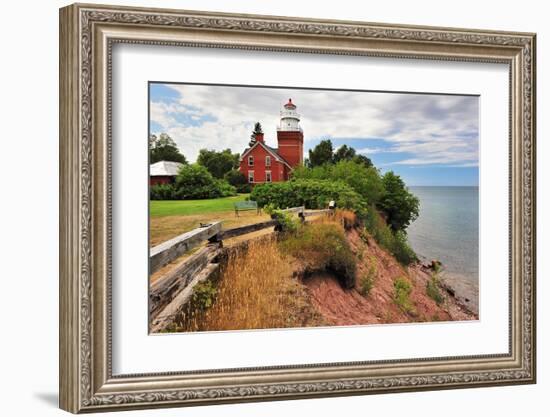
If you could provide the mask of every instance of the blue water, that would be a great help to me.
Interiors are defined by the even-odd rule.
[[[479,243],[479,212],[478,187],[410,187],[410,191],[420,199],[420,213],[418,219],[410,225],[407,230],[410,243],[417,254],[429,260],[438,259],[443,263],[445,270],[453,274],[462,276],[472,283],[477,287],[478,277]]]

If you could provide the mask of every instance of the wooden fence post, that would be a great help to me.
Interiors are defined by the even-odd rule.
[[[204,241],[220,233],[221,229],[221,222],[218,221],[182,234],[174,238],[160,244],[154,247],[150,250],[150,273],[157,271],[159,269],[198,245]]]

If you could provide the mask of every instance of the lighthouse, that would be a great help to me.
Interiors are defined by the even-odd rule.
[[[300,116],[296,110],[296,106],[289,97],[288,101],[284,106],[280,113],[280,121],[277,130],[277,139],[278,147],[274,148],[268,145],[264,139],[264,134],[260,132],[254,134],[254,141],[252,141],[249,148],[245,149],[240,158],[240,164],[239,169],[251,185],[262,183],[285,181],[289,180],[292,169],[303,163],[303,132],[300,126]]]
[[[290,97],[288,101],[283,107],[280,113],[280,122],[277,131],[278,153],[293,167],[303,163],[303,132],[300,126],[300,116],[294,103]]]
[[[299,125],[300,120],[300,116],[296,110],[296,106],[290,97],[288,101],[284,106],[280,113],[280,124],[277,131],[301,131],[301,127]]]

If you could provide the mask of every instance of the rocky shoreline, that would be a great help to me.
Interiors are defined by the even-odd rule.
[[[479,290],[478,285],[475,284],[465,276],[445,270],[445,265],[435,259],[430,262],[423,261],[419,262],[420,269],[429,273],[432,274],[437,271],[439,278],[439,283],[441,287],[448,295],[456,300],[456,302],[476,316],[479,316]]]

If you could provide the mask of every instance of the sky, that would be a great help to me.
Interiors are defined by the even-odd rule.
[[[277,148],[276,131],[282,106],[291,98],[301,116],[300,124],[304,132],[304,150],[306,159],[308,151],[324,139],[330,138],[335,149],[344,144],[354,147],[358,153],[368,156],[383,173],[390,170],[400,175],[409,186],[478,185],[479,139],[479,97],[467,96],[331,90],[317,90],[257,87],[150,83],[150,134],[168,133],[189,161],[194,162],[201,148],[220,150],[229,148],[235,153],[241,153],[247,146],[254,123],[258,121],[262,124],[266,143]]]

